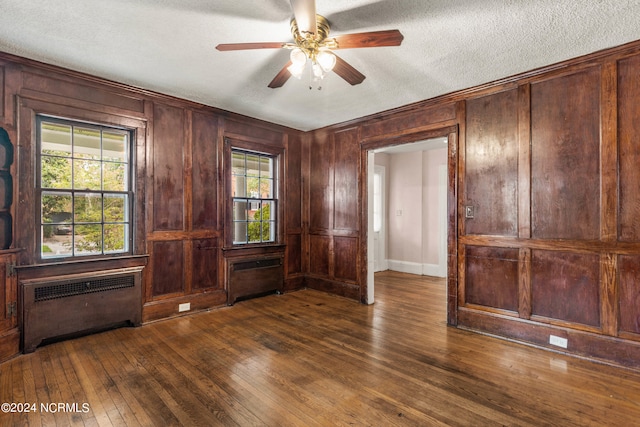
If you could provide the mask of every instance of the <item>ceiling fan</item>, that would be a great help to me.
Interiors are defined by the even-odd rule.
[[[216,49],[220,51],[227,51],[257,49],[287,49],[291,50],[289,62],[279,72],[267,87],[274,88],[282,87],[291,76],[298,78],[302,76],[307,63],[310,62],[312,75],[315,80],[321,80],[328,72],[333,71],[353,86],[359,84],[365,79],[364,75],[337,55],[332,51],[339,49],[392,46],[399,46],[403,40],[403,36],[399,30],[389,30],[348,34],[329,37],[330,29],[329,23],[325,17],[316,14],[316,0],[290,0],[294,16],[291,22],[291,27],[294,43],[276,42],[236,43],[216,45]]]

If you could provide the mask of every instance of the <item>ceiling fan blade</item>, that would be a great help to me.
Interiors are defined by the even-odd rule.
[[[350,84],[355,85],[362,83],[365,78],[366,77],[352,66],[342,59],[339,56],[335,55],[336,59],[336,63],[333,69],[333,71]]]
[[[291,76],[291,73],[288,71],[288,67],[292,65],[292,61],[289,61],[277,74],[272,81],[268,85],[269,88],[277,88],[282,87]]]
[[[404,38],[399,30],[387,30],[383,31],[379,31],[359,33],[340,35],[333,37],[333,38],[337,43],[337,49],[374,47],[393,46],[399,46]]]
[[[290,0],[292,9],[299,31],[303,36],[307,33],[313,34],[317,34],[316,9],[316,4],[315,0]]]
[[[221,44],[217,45],[216,49],[220,51],[233,51],[238,50],[261,49],[274,49],[281,48],[285,47],[286,43],[282,42],[257,42],[253,43],[241,43]]]

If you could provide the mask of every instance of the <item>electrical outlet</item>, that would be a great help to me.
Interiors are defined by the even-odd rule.
[[[179,304],[178,311],[180,312],[189,311],[190,309],[190,303],[181,303],[183,304]]]
[[[564,348],[566,349],[568,345],[568,339],[552,335],[550,335],[549,338],[549,343],[552,345]]]

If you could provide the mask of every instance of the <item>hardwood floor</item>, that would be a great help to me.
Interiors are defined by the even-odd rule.
[[[445,321],[445,280],[384,271],[376,275],[376,304],[369,306],[311,290],[238,302],[235,306],[133,328],[124,328],[45,346],[0,365],[0,402],[36,403],[35,413],[0,413],[0,425],[96,425],[100,426],[171,425],[266,425],[270,426],[367,425],[539,426],[636,425],[640,419],[640,373],[594,363],[448,327]],[[78,405],[58,409],[57,402]]]

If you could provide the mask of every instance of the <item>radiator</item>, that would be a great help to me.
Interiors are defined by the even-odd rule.
[[[24,280],[20,282],[22,302],[22,348],[25,353],[33,352],[44,340],[57,339],[84,334],[127,324],[137,326],[141,325],[142,307],[141,273],[142,267],[52,277],[41,279]]]
[[[228,271],[228,294],[227,305],[233,305],[237,299],[272,292],[282,292],[284,281],[284,273],[282,257],[271,257],[267,258],[245,259],[230,261]]]

